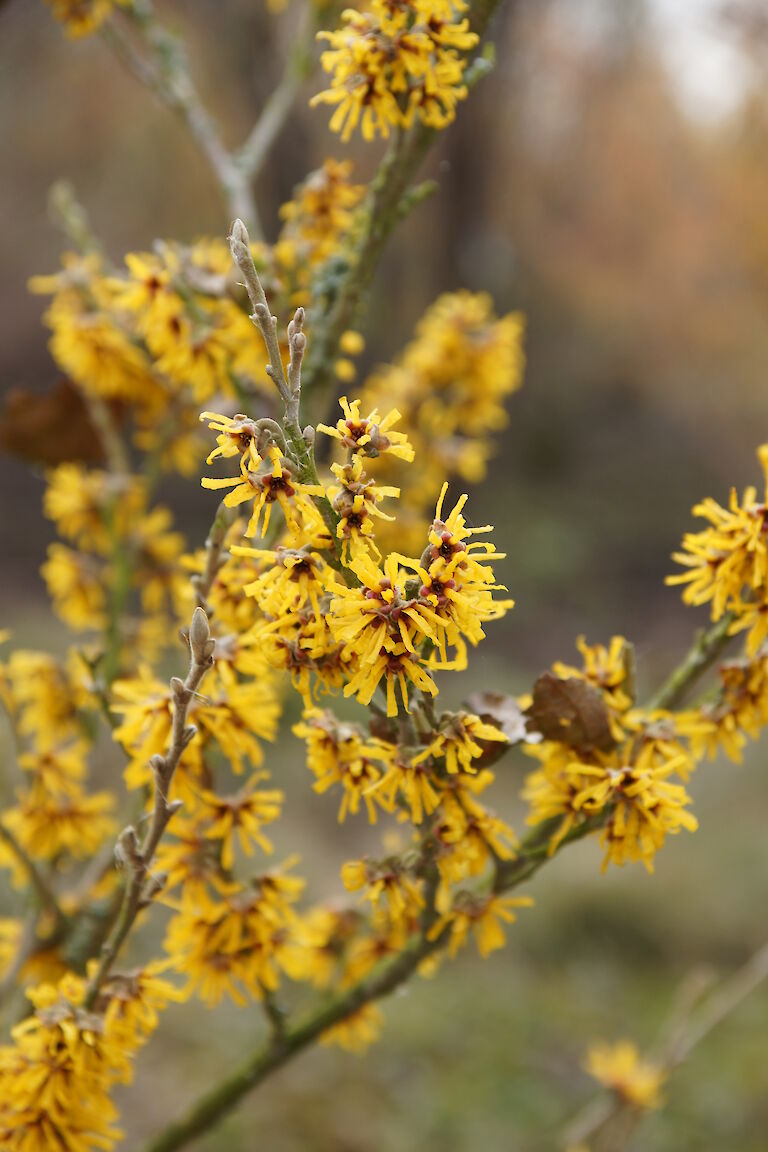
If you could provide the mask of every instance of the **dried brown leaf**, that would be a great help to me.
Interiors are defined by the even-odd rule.
[[[600,691],[587,681],[574,678],[561,679],[549,672],[539,677],[534,686],[532,704],[528,710],[529,726],[546,738],[580,749],[593,748],[605,751],[613,747],[615,743],[611,733],[608,710]]]
[[[67,379],[61,378],[47,394],[36,394],[20,388],[8,392],[0,419],[0,449],[34,463],[51,466],[67,461],[78,461],[89,464],[97,464],[103,461],[102,448],[79,393]]]

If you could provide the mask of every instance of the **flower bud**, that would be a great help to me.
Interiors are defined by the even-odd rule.
[[[194,611],[189,630],[189,641],[191,653],[196,664],[206,664],[210,658],[210,652],[208,648],[208,642],[210,638],[210,629],[206,612],[198,606]]]

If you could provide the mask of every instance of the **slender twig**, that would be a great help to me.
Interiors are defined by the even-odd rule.
[[[698,633],[692,646],[682,661],[645,705],[648,710],[661,709],[674,709],[683,699],[688,691],[696,682],[717,660],[731,639],[730,629],[734,618],[732,613],[728,613],[707,630],[703,630]]]
[[[40,943],[37,938],[38,918],[35,914],[26,920],[13,961],[7,969],[0,984],[0,1005],[4,1004],[7,998],[15,991],[18,978],[29,958],[35,954],[39,947]]]
[[[316,27],[316,15],[311,2],[306,8],[302,27],[295,30],[292,38],[295,45],[282,78],[270,94],[246,139],[237,149],[229,150],[224,144],[217,124],[205,105],[192,79],[182,41],[157,19],[151,0],[133,0],[125,12],[125,22],[116,17],[105,23],[101,30],[104,40],[126,68],[141,84],[149,89],[184,122],[223,194],[229,216],[245,218],[254,234],[261,239],[263,234],[252,188],[288,118],[303,84],[311,73],[314,60],[312,49]],[[135,35],[127,34],[129,26]]]
[[[235,513],[221,505],[217,511],[206,540],[206,562],[202,574],[193,576],[191,580],[200,607],[208,615],[207,599],[216,576],[227,556],[223,546],[228,528]],[[77,941],[70,957],[70,963],[77,967],[83,966],[86,960],[96,953],[122,910],[125,893],[121,896],[118,890],[107,906],[104,913],[95,918],[90,930]],[[70,918],[68,934],[75,937],[79,919],[84,915],[90,915],[90,909],[82,907],[82,901],[92,887],[114,864],[114,849],[107,847],[92,863],[88,870],[81,878],[75,890],[67,893],[80,913]],[[103,685],[96,685],[101,708],[112,729],[116,722],[109,706],[109,698]]]
[[[130,473],[130,463],[126,449],[108,406],[103,400],[88,389],[82,389],[80,394],[87,408],[89,417],[99,436],[110,472],[115,476],[124,477]]]
[[[233,259],[244,279],[244,284],[253,310],[251,318],[260,331],[269,357],[265,370],[275,385],[285,405],[285,416],[284,425],[302,436],[298,421],[298,412],[292,402],[292,392],[285,374],[277,331],[277,317],[272,314],[252,256],[248,231],[242,220],[238,218],[233,223],[230,238],[230,247]],[[299,308],[298,312],[303,322],[303,310]]]
[[[198,1101],[182,1119],[172,1124],[146,1145],[145,1152],[176,1152],[210,1129],[246,1095],[275,1071],[308,1046],[333,1025],[345,1019],[364,1006],[392,993],[414,974],[423,960],[443,947],[448,934],[447,929],[430,940],[429,918],[400,953],[380,970],[360,981],[310,1014],[303,1022],[286,1026],[279,1044],[271,1041]],[[518,886],[549,859],[545,850],[542,854],[542,835],[537,829],[520,847],[519,856],[510,865],[518,863],[517,869],[509,868],[496,891],[508,891]],[[580,839],[595,828],[586,823],[563,840],[563,844]]]
[[[184,121],[193,139],[206,160],[226,198],[229,214],[246,216],[254,231],[261,235],[258,213],[251,191],[252,174],[242,169],[223,143],[218,127],[205,106],[192,80],[182,42],[157,19],[151,0],[133,0],[124,12],[141,41],[144,51],[127,35],[119,19],[110,20],[101,28],[104,39],[128,70]]]
[[[102,261],[109,261],[98,238],[93,231],[87,212],[76,196],[73,186],[67,180],[59,180],[52,185],[48,194],[48,209],[54,223],[83,255],[97,254]]]
[[[730,1015],[754,991],[768,979],[768,943],[764,945],[750,957],[745,964],[713,991],[693,1017],[688,1027],[682,1030],[670,1045],[666,1058],[668,1067],[675,1067],[687,1059],[693,1049],[705,1039],[713,1029]]]
[[[191,578],[191,582],[196,594],[198,605],[210,618],[212,611],[207,600],[218,573],[226,559],[227,555],[224,549],[227,534],[237,515],[236,511],[227,507],[222,500],[217,511],[205,542],[205,562],[202,573]]]
[[[360,981],[347,991],[331,1000],[300,1023],[286,1029],[280,1043],[271,1042],[257,1052],[237,1070],[208,1093],[179,1121],[173,1124],[146,1146],[145,1152],[172,1152],[185,1146],[211,1128],[252,1090],[275,1071],[308,1046],[327,1030],[367,1004],[391,994],[413,974],[424,959],[440,947],[445,937],[431,941],[420,935],[382,971]]]
[[[260,330],[270,361],[265,370],[274,383],[285,407],[282,425],[290,451],[299,469],[299,481],[316,486],[320,483],[312,448],[312,429],[302,430],[299,418],[302,388],[301,375],[306,346],[306,338],[303,330],[304,310],[299,307],[288,326],[289,358],[288,376],[285,372],[277,332],[277,318],[272,314],[252,257],[248,232],[242,220],[238,219],[233,224],[230,237],[230,246],[233,259],[243,277],[244,284],[253,310],[251,319]],[[357,579],[352,571],[341,564],[339,543],[337,536],[339,518],[326,496],[318,495],[313,498],[329,531],[333,545],[332,562],[349,584],[357,584]]]
[[[359,233],[348,267],[332,297],[324,300],[312,319],[313,339],[305,375],[305,389],[316,411],[324,411],[335,384],[335,362],[342,333],[356,326],[383,251],[392,232],[407,212],[432,191],[433,185],[427,184],[419,192],[410,187],[426,155],[441,136],[441,132],[418,122],[407,131],[396,134],[370,186]],[[468,14],[470,28],[480,37],[485,34],[501,0],[472,0]],[[469,88],[490,71],[491,63],[478,50],[465,72],[465,81]]]
[[[184,751],[196,734],[196,728],[186,723],[190,705],[205,675],[213,663],[212,656],[214,646],[205,612],[199,607],[194,611],[189,631],[190,666],[186,679],[172,678],[173,717],[169,748],[165,754],[152,757],[151,762],[155,778],[153,811],[147,832],[141,845],[134,826],[127,827],[118,838],[116,855],[129,871],[120,913],[104,946],[99,964],[89,983],[85,1001],[86,1007],[92,1007],[139,913],[160,889],[162,881],[149,875],[156,848],[168,823],[181,805],[181,801],[169,801],[169,792],[174,774]]]
[[[15,835],[4,823],[0,820],[0,838],[15,857],[18,862],[26,872],[41,908],[54,916],[56,925],[60,926],[66,922],[66,917],[59,905],[56,895],[43,874]]]
[[[312,49],[317,28],[316,6],[311,2],[303,9],[302,26],[294,31],[293,41],[295,45],[282,78],[272,92],[244,143],[234,154],[235,162],[253,180],[257,177],[288,118],[300,90],[312,71],[314,62]]]
[[[302,1023],[295,1025],[285,1024],[279,1042],[274,1039],[207,1094],[180,1120],[174,1123],[147,1145],[145,1152],[175,1152],[211,1128],[247,1094],[276,1070],[318,1038],[326,1029],[346,1018],[363,1006],[389,994],[410,978],[424,959],[445,944],[445,933],[430,941],[427,928],[428,919],[399,955],[379,972],[366,978],[315,1011]],[[542,822],[523,841],[515,857],[508,861],[494,861],[493,891],[498,894],[517,888],[531,877],[567,844],[583,839],[603,826],[608,815],[608,809],[572,828],[553,852],[550,844],[561,820],[557,817]],[[654,707],[669,706],[668,701],[674,702],[716,658],[727,641],[727,626],[722,622],[701,637],[654,698]],[[726,1002],[733,1002],[739,991],[763,979],[762,964],[768,965],[768,948],[766,954],[732,990],[730,1000],[723,999],[707,1019],[712,1021],[695,1034],[702,1035],[722,1017]]]
[[[273,1043],[276,1047],[283,1042],[286,1026],[286,1013],[281,1007],[274,992],[262,985],[262,998],[261,1002],[263,1010],[269,1024]]]
[[[702,1003],[700,981],[693,997],[686,993],[688,1014],[682,1019],[675,1018],[666,1041],[662,1044],[660,1055],[653,1060],[665,1074],[682,1064],[696,1047],[721,1023],[726,1019],[759,987],[768,979],[768,944],[764,944],[746,963],[714,989]],[[613,1152],[621,1152],[629,1136],[643,1118],[643,1112],[630,1106],[621,1096],[602,1093],[590,1101],[568,1124],[563,1134],[563,1146],[571,1147],[599,1136],[607,1139],[606,1148]],[[627,1122],[620,1129],[615,1126],[620,1119]]]

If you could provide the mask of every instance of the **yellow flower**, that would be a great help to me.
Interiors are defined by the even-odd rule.
[[[78,712],[79,694],[67,672],[55,658],[46,653],[17,649],[10,656],[5,668],[10,694],[11,712],[17,715],[17,727],[20,735],[31,740],[37,749],[46,750],[81,736],[81,727]]]
[[[397,409],[393,409],[382,419],[375,408],[365,417],[361,417],[360,410],[361,400],[354,400],[350,405],[346,396],[342,396],[339,401],[343,414],[334,427],[321,423],[317,425],[317,430],[340,441],[343,446],[353,452],[358,452],[370,457],[375,457],[387,453],[407,461],[414,460],[414,451],[405,434],[393,430],[393,426],[400,421],[401,416]]]
[[[314,790],[321,794],[339,783],[343,788],[338,816],[339,822],[343,822],[349,812],[355,814],[359,811],[361,799],[365,804],[370,823],[376,823],[377,817],[375,784],[381,779],[381,770],[375,763],[387,763],[391,755],[391,747],[373,738],[364,739],[359,729],[355,725],[339,722],[332,713],[312,710],[305,713],[304,719],[293,727],[293,733],[307,742],[307,765],[315,776]]]
[[[263,674],[256,680],[240,681],[225,661],[218,661],[205,680],[205,697],[194,701],[189,714],[199,727],[203,741],[210,737],[216,741],[236,773],[242,772],[244,759],[258,766],[264,758],[259,739],[274,740],[280,710],[272,680]]]
[[[619,1041],[613,1044],[596,1043],[591,1046],[587,1054],[585,1067],[589,1074],[617,1095],[627,1104],[642,1109],[655,1109],[661,1106],[661,1089],[666,1078],[664,1070],[654,1062],[642,1060],[634,1044],[628,1041]]]
[[[197,815],[189,819],[183,810],[176,815],[168,831],[158,846],[156,860],[158,870],[167,876],[164,891],[169,892],[181,883],[191,893],[204,889],[208,881],[214,881],[219,870],[217,847],[207,835],[205,816],[199,809]]]
[[[365,340],[363,335],[359,332],[352,330],[348,330],[341,334],[339,342],[339,347],[341,351],[347,355],[354,356],[359,355],[364,351],[365,345]]]
[[[716,700],[702,704],[697,713],[687,714],[692,744],[697,754],[707,753],[712,759],[720,748],[735,762],[740,763],[747,738],[757,740],[768,721],[768,659],[761,652],[752,659],[726,661],[719,665],[720,689]]]
[[[351,662],[345,658],[342,646],[336,643],[327,625],[325,616],[316,616],[303,612],[286,616],[270,622],[259,622],[239,641],[244,650],[238,666],[244,671],[263,671],[265,666],[286,671],[290,674],[293,685],[302,698],[305,708],[312,709],[316,695],[340,689]]]
[[[634,759],[639,762],[642,753],[644,766],[657,767],[675,761],[675,774],[685,782],[689,780],[703,752],[702,743],[713,733],[715,726],[695,711],[670,712],[663,710],[632,709],[624,714],[623,721]]]
[[[255,442],[258,436],[258,431],[253,420],[244,414],[237,414],[231,418],[211,412],[203,411],[198,419],[207,421],[209,429],[217,431],[217,447],[206,457],[206,463],[211,464],[213,460],[219,457],[226,458],[237,455],[242,456],[246,453],[250,453],[250,461],[256,469],[262,459],[255,450]]]
[[[378,795],[382,804],[390,811],[394,810],[397,799],[401,796],[410,813],[412,822],[418,825],[438,807],[441,797],[435,786],[436,782],[429,768],[421,762],[417,764],[415,759],[410,762],[404,762],[400,755],[395,754],[384,776],[373,787],[374,794]]]
[[[115,1082],[127,1083],[132,1077],[131,1058],[135,1047],[108,1007],[104,1015],[83,1010],[84,981],[67,973],[56,986],[44,984],[28,992],[34,1012],[12,1030],[12,1045],[0,1049],[0,1141],[7,1152],[45,1152],[58,1147],[85,1152],[92,1148],[110,1150],[123,1135],[115,1126],[117,1112],[108,1095]]]
[[[387,715],[391,717],[398,715],[398,704],[395,684],[399,685],[403,707],[409,712],[408,681],[412,683],[420,692],[435,696],[438,690],[428,671],[419,662],[419,657],[403,643],[382,647],[377,655],[359,666],[357,670],[350,678],[344,689],[344,696],[355,695],[361,704],[369,704],[381,680],[385,681],[386,689]]]
[[[448,929],[448,950],[451,957],[467,942],[470,932],[474,935],[479,954],[484,957],[505,945],[506,938],[502,922],[514,923],[516,919],[516,908],[533,906],[532,898],[491,895],[481,896],[460,890],[453,898],[449,907],[438,919],[429,931],[429,939],[434,940]]]
[[[435,825],[434,832],[443,849],[438,856],[438,866],[442,880],[447,884],[455,884],[483,873],[488,865],[495,859],[508,860],[514,858],[517,841],[514,830],[471,797],[462,792],[460,800],[449,793],[444,795]]]
[[[694,606],[711,603],[711,619],[717,621],[728,611],[735,613],[732,633],[748,629],[747,654],[753,657],[768,636],[768,512],[765,507],[768,496],[768,443],[758,448],[758,456],[765,476],[766,492],[762,501],[758,501],[756,488],[750,486],[744,491],[741,502],[734,488],[727,509],[709,497],[694,507],[693,514],[709,522],[709,526],[698,533],[687,533],[682,540],[683,551],[673,554],[673,558],[686,569],[683,573],[667,577],[667,584],[684,584],[683,601]]]
[[[88,795],[73,786],[66,792],[50,794],[39,781],[29,790],[19,790],[17,805],[6,810],[3,819],[32,858],[36,860],[53,860],[63,854],[79,859],[87,859],[99,849],[106,839],[116,832],[117,826],[111,814],[114,807],[114,798],[110,793],[101,792]]]
[[[119,1036],[127,1048],[137,1049],[155,1030],[159,1021],[159,1013],[164,1010],[168,1003],[183,1001],[183,995],[175,985],[161,976],[170,965],[162,961],[148,964],[144,967],[124,972],[112,972],[101,986],[94,1009],[104,1014],[107,1028],[112,1035]],[[95,960],[88,964],[88,976],[92,976],[98,966]]]
[[[408,866],[399,857],[388,857],[379,861],[368,860],[348,861],[342,867],[341,876],[346,889],[353,892],[366,888],[365,896],[375,907],[383,900],[393,921],[399,921],[417,914],[425,904],[417,883],[409,874]]]
[[[221,841],[221,862],[224,869],[231,870],[234,864],[234,843],[236,838],[243,852],[248,856],[252,855],[252,844],[256,842],[265,853],[273,852],[273,845],[262,832],[263,825],[272,822],[280,816],[284,793],[278,789],[256,791],[256,784],[268,777],[264,772],[252,776],[235,795],[222,797],[207,789],[201,792],[202,816],[209,821],[206,833],[207,838]]]
[[[125,480],[118,483],[101,470],[89,470],[76,463],[63,463],[46,474],[47,485],[43,500],[44,514],[55,522],[59,534],[83,548],[105,556],[111,547],[106,519],[108,503],[113,503],[122,522],[136,513],[138,489]]]
[[[224,479],[202,478],[202,486],[209,489],[233,488],[224,499],[226,507],[235,507],[249,500],[254,500],[254,507],[245,532],[246,537],[254,537],[261,523],[261,536],[265,535],[269,525],[272,506],[275,501],[279,503],[290,531],[295,535],[299,535],[301,530],[297,510],[312,488],[297,481],[293,475],[294,466],[285,460],[277,447],[273,446],[268,450],[268,460],[261,461],[252,442],[247,453],[240,458],[240,476]]]
[[[388,915],[376,912],[367,928],[366,934],[352,939],[345,950],[343,977],[343,985],[348,986],[356,983],[383,961],[396,955],[407,943],[409,931],[408,923],[402,920],[392,921]]]
[[[169,685],[155,678],[148,667],[140,664],[137,677],[116,680],[112,686],[113,699],[111,710],[121,716],[122,720],[113,730],[113,739],[122,745],[130,759],[124,777],[129,788],[137,788],[152,783],[152,772],[149,763],[153,755],[163,755],[169,746],[173,713],[172,698]],[[177,786],[186,769],[199,776],[200,766],[200,746],[198,741],[192,741],[183,752],[175,782]]]
[[[307,490],[319,495],[325,492],[339,517],[336,537],[344,542],[343,557],[346,564],[360,556],[365,556],[372,552],[379,555],[373,539],[375,528],[373,518],[392,520],[378,506],[385,497],[399,497],[399,489],[395,487],[378,485],[363,472],[362,456],[356,452],[347,464],[333,464],[331,469],[339,483],[330,485],[326,489],[316,487]]]
[[[474,528],[467,525],[462,510],[468,498],[466,494],[462,495],[448,516],[442,520],[442,510],[448,484],[442,486],[426,547],[419,562],[401,558],[403,565],[414,570],[419,577],[418,604],[422,612],[427,612],[436,629],[435,641],[437,649],[430,662],[430,667],[463,669],[466,665],[466,649],[464,638],[476,646],[485,635],[482,623],[503,617],[514,605],[514,600],[494,600],[493,591],[506,589],[494,581],[493,569],[481,561],[504,559],[489,542],[466,542],[472,535],[493,530],[489,525]],[[456,658],[451,661],[447,660],[446,645],[456,646]]]
[[[663,845],[668,834],[676,834],[682,829],[695,832],[699,824],[687,808],[690,798],[681,784],[670,781],[669,777],[687,771],[690,758],[682,752],[665,761],[659,760],[657,748],[652,741],[633,749],[631,740],[626,747],[602,756],[595,764],[577,761],[568,747],[544,743],[526,750],[543,761],[542,768],[529,776],[522,796],[532,804],[528,822],[534,824],[562,815],[562,820],[550,842],[550,852],[554,852],[566,835],[586,818],[603,815],[601,842],[605,849],[603,872],[611,862],[621,866],[628,861],[641,861],[649,872],[653,871],[654,856]],[[635,755],[630,764],[624,758],[630,755]]]
[[[523,320],[516,312],[497,319],[489,295],[460,292],[439,297],[419,322],[414,338],[394,365],[381,368],[368,378],[362,392],[362,408],[397,406],[415,450],[415,462],[408,467],[387,456],[381,462],[382,475],[391,482],[400,483],[402,492],[396,527],[379,526],[379,543],[419,554],[424,520],[431,497],[446,477],[459,476],[472,484],[484,478],[492,449],[488,436],[508,423],[504,402],[521,384],[523,365],[522,339]]]
[[[306,546],[299,548],[288,548],[280,545],[274,550],[254,549],[241,546],[233,546],[232,555],[251,558],[264,562],[264,571],[253,580],[244,585],[244,593],[255,598],[260,608],[267,616],[277,617],[300,612],[307,604],[318,617],[321,613],[320,601],[330,581],[330,570],[320,554]]]
[[[52,331],[50,346],[52,356],[61,369],[82,388],[106,398],[119,398],[133,404],[155,398],[158,386],[151,374],[150,362],[145,352],[118,323],[110,311],[98,257],[81,257],[69,255],[64,257],[64,271],[52,277],[34,277],[30,282],[30,291],[46,294],[53,293],[54,297],[45,315],[45,321]]]
[[[381,569],[367,556],[359,556],[350,566],[361,582],[361,587],[351,588],[338,584],[333,587],[334,595],[330,604],[329,628],[334,637],[366,667],[371,668],[385,653],[416,655],[416,642],[426,638],[438,642],[435,617],[430,605],[407,598],[405,590],[405,572],[401,572],[401,564],[408,561],[396,553],[388,556]],[[383,665],[373,688],[384,673]]]
[[[336,1045],[350,1052],[360,1054],[380,1038],[383,1017],[379,1007],[370,1002],[358,1009],[322,1033],[319,1042],[323,1046]]]
[[[304,884],[300,878],[275,872],[258,878],[247,885],[220,885],[221,892],[214,900],[202,890],[184,890],[178,911],[169,924],[165,947],[175,967],[187,977],[186,995],[197,994],[211,1008],[227,994],[238,1004],[247,1003],[245,993],[256,999],[262,998],[265,990],[273,991],[279,986],[281,970],[290,975],[301,971],[301,959],[296,946],[301,938],[301,925],[291,906],[301,893]]]
[[[143,316],[152,309],[165,294],[171,291],[173,276],[179,273],[179,262],[172,250],[166,244],[162,256],[158,253],[126,253],[125,264],[129,274],[128,278],[112,277],[107,282],[111,297],[117,307]]]
[[[373,0],[370,11],[363,12],[347,9],[341,14],[344,27],[334,32],[319,32],[319,38],[327,40],[332,48],[321,55],[322,68],[332,74],[331,87],[314,97],[311,104],[328,103],[337,105],[330,123],[331,131],[340,131],[345,142],[360,123],[363,137],[369,141],[379,134],[386,138],[393,127],[409,127],[416,116],[432,128],[443,128],[454,119],[456,104],[468,94],[463,79],[465,60],[458,54],[475,46],[478,39],[442,0],[426,0],[394,6],[382,0]]]
[[[65,747],[49,748],[18,755],[19,767],[40,781],[44,791],[48,793],[57,792],[77,795],[80,785],[85,777],[88,751],[88,745],[82,739]]]
[[[255,600],[244,593],[244,585],[252,580],[256,574],[253,563],[242,557],[231,555],[232,544],[242,538],[245,522],[239,519],[234,523],[225,536],[223,551],[226,557],[215,578],[206,598],[216,618],[220,632],[227,634],[240,635],[248,631],[260,616]],[[183,572],[191,574],[191,579],[186,580],[179,586],[177,614],[180,619],[189,619],[195,603],[194,588],[206,567],[206,552],[202,549],[194,553],[182,556],[179,561],[179,567]]]
[[[24,929],[24,922],[20,920],[5,917],[0,919],[0,980],[4,979],[11,968],[17,955],[18,949],[22,941]]]
[[[157,298],[155,306],[142,317],[141,331],[158,371],[167,376],[174,385],[191,389],[196,400],[205,401],[219,392],[232,393],[229,372],[233,351],[228,329],[233,320],[234,303],[214,300],[204,303],[198,297],[193,304],[175,294],[167,294]]]
[[[276,268],[294,304],[305,303],[314,270],[343,252],[354,222],[355,214],[365,195],[365,186],[351,183],[352,163],[327,159],[319,169],[311,173],[295,191],[293,199],[280,208],[281,219],[285,222],[273,251]],[[362,349],[342,343],[342,351],[355,356]]]
[[[106,620],[106,601],[104,569],[101,563],[89,556],[54,542],[48,549],[48,557],[41,570],[56,613],[68,626],[75,630],[95,631],[104,628]]]
[[[481,742],[489,742],[508,743],[508,737],[498,728],[481,720],[478,716],[463,711],[458,713],[445,713],[440,717],[439,726],[436,734],[429,744],[412,759],[414,767],[428,759],[444,759],[446,769],[449,774],[456,774],[460,772],[475,772],[472,761],[482,756],[484,752]]]
[[[353,382],[356,378],[357,372],[354,362],[349,359],[343,357],[339,357],[334,361],[333,368],[337,379],[346,384]]]

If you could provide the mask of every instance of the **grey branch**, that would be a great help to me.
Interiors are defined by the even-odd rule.
[[[233,154],[224,146],[217,125],[205,106],[192,80],[182,43],[156,19],[151,0],[134,0],[126,12],[138,37],[129,36],[118,19],[111,19],[102,30],[104,39],[127,69],[185,122],[193,139],[206,160],[225,196],[229,213],[245,215],[256,233],[261,234],[260,221],[250,188],[254,173],[243,169]]]
[[[248,232],[242,220],[238,218],[233,224],[230,237],[230,246],[233,259],[242,274],[252,309],[251,318],[260,330],[269,358],[266,371],[276,386],[285,406],[286,426],[300,432],[299,421],[300,368],[307,339],[301,330],[304,318],[303,309],[298,309],[295,317],[288,329],[291,363],[289,370],[291,382],[285,376],[277,331],[277,318],[272,314],[252,257]]]
[[[182,804],[168,799],[173,777],[184,751],[196,734],[196,727],[186,725],[191,703],[205,675],[213,663],[214,646],[205,612],[198,606],[193,614],[189,632],[190,667],[185,681],[173,676],[170,682],[173,704],[172,729],[168,751],[163,755],[155,755],[150,761],[154,775],[154,805],[147,833],[141,845],[134,826],[127,827],[119,836],[115,856],[130,871],[120,912],[110,935],[103,947],[100,963],[88,986],[85,1003],[87,1008],[92,1008],[97,999],[100,989],[110,972],[138,914],[157,893],[162,883],[161,878],[150,874],[151,865],[159,842],[169,822]]]
[[[311,72],[313,63],[312,47],[316,26],[316,17],[311,5],[307,8],[303,26],[294,37],[295,47],[284,74],[268,99],[244,143],[233,151],[224,145],[218,126],[205,105],[192,79],[183,43],[157,19],[151,0],[132,0],[120,20],[120,12],[102,27],[103,38],[127,70],[183,120],[223,193],[230,217],[245,217],[256,236],[263,236],[252,187],[288,117],[303,83]]]

